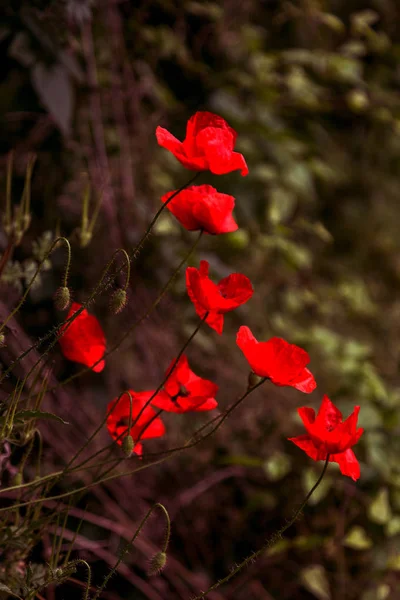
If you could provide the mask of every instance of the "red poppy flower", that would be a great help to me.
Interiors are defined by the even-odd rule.
[[[151,406],[146,406],[143,411],[138,420],[130,430],[130,434],[134,442],[134,452],[138,455],[142,455],[142,445],[139,440],[161,437],[165,432],[165,427],[160,417],[156,416],[156,413]],[[125,393],[119,400],[115,399],[108,404],[107,411],[109,414],[106,422],[108,430],[112,438],[120,445],[128,433],[128,428],[130,412],[130,402],[129,395]],[[134,423],[139,414],[148,401],[153,392],[136,392],[129,390],[132,400],[132,423]]]
[[[214,397],[218,390],[218,386],[212,382],[198,376],[190,369],[187,358],[183,355],[179,360],[171,374],[171,371],[175,361],[172,361],[166,372],[166,376],[170,373],[163,390],[158,393],[153,400],[152,404],[157,407],[169,412],[180,413],[191,411],[208,411],[217,408],[217,402]]]
[[[233,217],[232,213],[235,203],[234,197],[226,194],[220,193],[210,185],[203,185],[199,186],[192,186],[183,190],[168,203],[167,207],[187,230],[191,231],[196,230],[202,230],[210,234],[218,234],[236,231],[238,226]],[[166,202],[176,191],[170,191],[162,197],[162,202]]]
[[[250,281],[245,275],[237,273],[233,273],[216,284],[208,277],[209,265],[208,261],[202,260],[199,269],[192,267],[186,268],[186,282],[188,294],[195,307],[197,313],[202,319],[208,311],[207,317],[205,320],[211,328],[221,334],[223,330],[224,314],[235,309],[249,300],[253,294],[253,289]]]
[[[258,342],[250,330],[247,326],[241,326],[237,334],[237,344],[245,356],[253,372],[261,377],[269,378],[276,386],[291,386],[305,393],[311,393],[316,387],[316,383],[312,374],[305,366],[311,361],[308,353],[303,349],[280,338],[274,337],[266,342]]]
[[[106,340],[102,329],[96,317],[89,314],[85,308],[69,325],[64,325],[61,329],[62,334],[59,341],[63,355],[68,359],[85,365],[92,368],[94,372],[101,372],[105,365],[105,361],[101,360],[96,366],[92,366],[103,357],[106,349]],[[71,305],[67,318],[70,318],[82,305],[76,302]]]
[[[208,170],[215,174],[225,174],[239,169],[243,176],[248,174],[248,169],[243,155],[233,151],[237,134],[221,116],[208,112],[197,112],[188,120],[185,139],[182,143],[163,127],[157,127],[156,135],[159,145],[172,152],[175,156],[186,168],[199,171]]]
[[[298,412],[308,433],[289,439],[304,451],[314,460],[326,460],[329,453],[329,461],[338,463],[342,474],[357,480],[360,476],[360,466],[351,448],[357,443],[363,432],[363,428],[357,428],[357,422],[360,406],[355,406],[353,413],[343,422],[342,414],[325,394],[316,417],[314,409],[306,407],[299,408]]]

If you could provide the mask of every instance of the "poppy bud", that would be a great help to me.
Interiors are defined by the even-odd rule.
[[[118,288],[120,289],[115,290],[111,296],[110,301],[110,309],[113,314],[117,314],[123,310],[126,305],[127,301],[127,294],[124,289]]]
[[[122,449],[125,455],[129,458],[132,454],[134,446],[134,442],[132,437],[131,435],[127,435],[123,440],[122,445]]]
[[[84,248],[91,242],[92,238],[92,233],[89,231],[85,231],[81,230],[80,233],[80,237],[81,247]]]
[[[248,378],[248,389],[250,389],[256,386],[262,379],[263,378],[257,375],[253,372],[250,372]]]
[[[57,309],[63,311],[67,309],[70,303],[71,298],[69,288],[65,286],[61,286],[63,287],[59,287],[54,295],[54,299],[55,305]]]
[[[18,472],[14,477],[12,481],[12,485],[14,486],[18,486],[22,485],[23,481],[22,473],[20,472]]]
[[[151,558],[147,573],[150,577],[151,576],[155,575],[162,571],[166,564],[167,560],[167,554],[164,552],[158,552]]]
[[[5,343],[5,335],[2,333],[0,333],[0,347],[2,347]]]

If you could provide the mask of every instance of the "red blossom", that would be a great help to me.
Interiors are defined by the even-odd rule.
[[[159,126],[156,130],[156,135],[159,145],[170,151],[186,168],[199,171],[208,170],[217,175],[229,173],[236,170],[240,170],[243,176],[248,174],[248,169],[243,155],[233,151],[237,135],[236,131],[221,117],[209,112],[197,112],[188,120],[185,140],[181,142],[167,130]]]
[[[157,407],[169,412],[180,413],[191,411],[208,411],[217,408],[217,402],[214,397],[218,390],[218,386],[212,382],[196,375],[190,368],[188,362],[187,358],[184,354],[179,360],[174,369],[172,370],[175,361],[172,361],[166,372],[166,376],[169,375],[163,389],[153,399],[152,404]]]
[[[183,190],[168,203],[167,207],[187,230],[191,231],[198,230],[202,230],[210,234],[218,234],[232,232],[237,230],[238,226],[232,215],[235,203],[234,197],[226,194],[220,193],[210,185],[202,185],[198,186],[192,186]],[[166,202],[177,191],[170,191],[162,197],[162,202]]]
[[[134,452],[138,455],[142,454],[142,445],[139,440],[161,437],[165,434],[165,427],[160,417],[156,416],[156,412],[148,405],[143,411],[137,421],[130,430],[130,435],[134,442]],[[130,400],[129,396],[126,392],[120,399],[115,399],[108,404],[107,410],[108,414],[106,424],[111,437],[120,445],[122,445],[123,440],[128,434],[128,428],[130,412]],[[134,423],[143,408],[151,397],[152,393],[147,391],[139,393],[129,390],[132,400],[132,415],[131,422]]]
[[[237,334],[237,344],[242,351],[254,373],[259,376],[269,378],[276,386],[291,386],[305,393],[311,393],[316,387],[316,383],[312,374],[305,366],[311,361],[308,353],[303,349],[280,338],[274,337],[266,342],[258,342],[250,330],[247,326],[241,326]]]
[[[101,372],[105,365],[105,360],[100,360],[104,355],[106,348],[106,340],[102,329],[96,317],[90,314],[85,309],[69,324],[62,326],[61,330],[62,334],[59,341],[63,355],[69,360],[80,363],[92,368],[96,372]],[[81,308],[81,304],[74,302],[71,307],[67,317],[68,319]],[[98,364],[94,365],[99,360]]]
[[[224,317],[224,313],[231,311],[248,301],[253,296],[253,289],[250,281],[245,275],[237,273],[233,273],[216,284],[208,277],[209,265],[208,261],[202,260],[199,269],[192,267],[186,268],[186,282],[188,294],[195,307],[197,314],[203,319],[207,312],[208,314],[205,320],[211,328],[221,334],[223,330]]]
[[[360,466],[351,448],[358,442],[363,432],[363,428],[357,428],[357,422],[360,406],[355,406],[352,414],[344,421],[341,413],[325,394],[317,415],[315,415],[314,409],[306,407],[299,408],[298,412],[308,433],[288,439],[294,443],[303,450],[310,457],[315,460],[326,460],[329,453],[329,461],[338,463],[342,474],[357,480],[360,476]]]

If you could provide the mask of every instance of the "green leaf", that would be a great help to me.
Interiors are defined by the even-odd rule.
[[[381,488],[376,496],[369,506],[368,513],[369,519],[375,523],[383,525],[389,522],[391,518],[392,514],[391,509],[389,502],[388,488]]]
[[[276,452],[264,462],[263,466],[264,470],[268,477],[272,481],[278,481],[284,477],[290,472],[291,468],[291,462],[288,456],[280,452]]]
[[[0,584],[0,592],[4,592],[16,598],[18,598],[21,600],[20,596],[19,596],[13,592],[10,588],[5,585],[1,583]]]
[[[57,421],[57,422],[68,425],[69,423],[64,420],[60,417],[52,413],[40,411],[41,410],[23,410],[16,413],[14,421],[23,422],[27,420],[35,418],[36,419],[44,419]]]
[[[325,497],[329,490],[332,483],[332,479],[326,475],[312,495],[308,502],[309,505],[316,505]],[[318,476],[313,468],[309,468],[303,472],[302,476],[302,480],[303,488],[306,494],[310,490],[315,483]]]
[[[291,544],[289,540],[285,539],[279,539],[271,546],[267,549],[266,553],[268,556],[272,556],[283,552],[289,548]]]
[[[358,526],[354,526],[349,532],[346,536],[343,541],[343,545],[354,550],[366,550],[372,547],[372,541],[367,535],[365,531],[362,527]]]
[[[60,129],[65,135],[69,134],[71,126],[73,106],[73,87],[67,69],[60,63],[55,63],[49,68],[42,63],[38,62],[33,67],[31,73],[32,84],[36,91],[42,103],[49,112]]]
[[[391,589],[389,585],[385,583],[379,585],[373,589],[367,590],[362,596],[362,600],[386,600],[389,596]]]
[[[395,516],[391,519],[390,519],[386,526],[385,531],[386,535],[389,537],[395,536],[400,534],[400,516]]]
[[[398,554],[393,554],[389,559],[387,564],[387,568],[391,570],[400,571],[400,553],[396,553]]]
[[[301,571],[301,579],[305,588],[320,600],[330,600],[331,596],[328,581],[324,567],[321,565],[311,565]]]

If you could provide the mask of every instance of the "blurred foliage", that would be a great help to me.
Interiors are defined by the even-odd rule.
[[[192,570],[207,569],[210,582],[221,575],[249,549],[259,548],[268,533],[281,523],[318,475],[318,468],[281,436],[294,435],[298,422],[294,416],[299,403],[317,405],[324,392],[348,415],[355,404],[361,404],[360,423],[367,430],[355,451],[362,462],[362,476],[356,487],[332,468],[295,531],[271,549],[264,566],[252,571],[273,598],[298,598],[383,600],[398,597],[400,564],[400,388],[399,367],[400,301],[399,175],[400,127],[400,8],[396,0],[308,0],[292,2],[244,0],[220,2],[75,2],[5,2],[0,41],[4,54],[0,107],[4,126],[0,144],[3,154],[16,147],[16,164],[33,151],[39,155],[34,182],[32,241],[55,229],[58,216],[67,232],[77,227],[82,170],[88,169],[95,188],[102,193],[111,180],[115,196],[106,197],[90,255],[94,268],[84,259],[73,274],[77,292],[89,290],[115,240],[129,246],[138,238],[163,193],[183,183],[188,175],[169,153],[156,147],[153,128],[159,123],[183,138],[185,121],[195,110],[208,109],[221,114],[239,133],[236,149],[245,154],[251,172],[247,178],[204,175],[202,179],[235,196],[239,232],[203,242],[196,258],[207,257],[217,278],[233,270],[244,271],[253,281],[256,292],[250,307],[230,319],[225,339],[217,340],[207,331],[196,342],[197,362],[227,386],[221,397],[226,404],[246,376],[234,345],[233,329],[245,321],[261,340],[277,334],[308,349],[319,386],[312,399],[276,392],[278,403],[263,397],[244,408],[255,416],[238,416],[230,434],[218,438],[208,459],[212,469],[228,464],[244,467],[249,474],[246,491],[231,481],[220,502],[216,489],[209,522],[200,515],[202,503],[190,515],[192,539],[202,535],[209,554],[199,547],[186,554],[179,547],[180,527],[174,552]],[[152,291],[184,254],[189,238],[168,214],[159,223],[134,277]],[[177,279],[172,298],[178,314],[161,313],[163,325],[174,342],[173,328],[185,332],[193,311],[186,301],[183,282]],[[135,385],[148,385],[140,339],[113,367],[116,383],[125,381],[128,361],[136,362]],[[228,589],[226,598],[261,598],[254,592],[237,592]],[[162,349],[151,358],[153,375],[163,354]],[[193,476],[184,458],[178,468]],[[206,472],[199,459],[197,481]],[[43,126],[42,118],[50,118],[50,129]],[[57,285],[49,282],[48,299]],[[221,518],[226,525],[214,533]],[[95,60],[96,80],[90,65]]]

